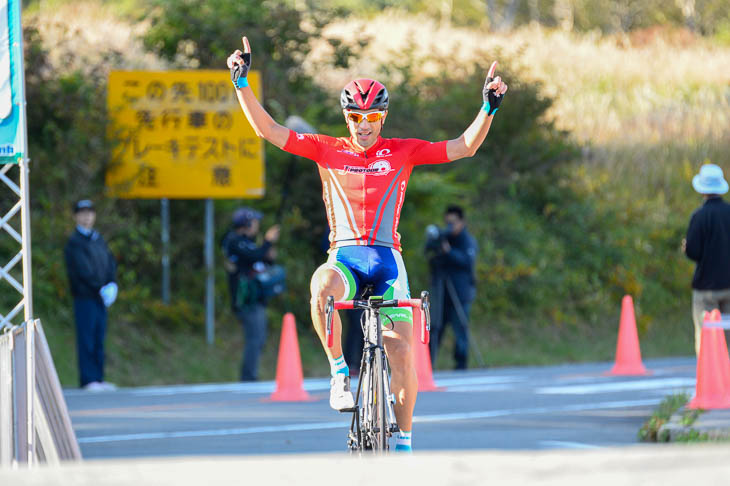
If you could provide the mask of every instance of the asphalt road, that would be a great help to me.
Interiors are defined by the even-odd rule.
[[[500,368],[459,373],[436,373],[435,380],[442,391],[419,394],[414,423],[414,447],[417,451],[485,449],[519,450],[568,449],[593,449],[637,444],[637,430],[664,396],[682,391],[694,391],[695,361],[693,357],[644,361],[652,375],[640,377],[610,377],[604,375],[612,363],[583,364],[546,367]],[[327,379],[307,379],[305,385],[313,400],[308,402],[280,403],[266,400],[275,387],[273,382],[214,384],[127,388],[111,392],[88,392],[71,389],[64,391],[84,459],[134,458],[185,455],[243,455],[345,452],[348,417],[330,409],[327,401],[329,384]]]

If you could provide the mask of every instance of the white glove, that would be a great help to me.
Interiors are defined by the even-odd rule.
[[[117,297],[118,291],[118,285],[114,282],[110,282],[104,286],[100,289],[99,293],[106,307],[110,307],[115,301]]]

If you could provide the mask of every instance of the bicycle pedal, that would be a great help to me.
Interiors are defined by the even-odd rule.
[[[341,413],[354,413],[358,411],[358,407],[350,407],[352,408],[347,408],[339,409],[338,411]]]

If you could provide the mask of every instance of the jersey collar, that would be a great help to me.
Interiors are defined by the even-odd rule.
[[[356,153],[360,154],[364,153],[366,157],[374,156],[375,154],[381,147],[386,141],[379,135],[377,139],[375,144],[374,144],[364,152],[360,152],[357,146],[354,142],[352,136],[348,140],[350,146]]]

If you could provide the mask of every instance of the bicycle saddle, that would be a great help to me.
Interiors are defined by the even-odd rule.
[[[368,300],[369,297],[373,295],[374,286],[372,284],[368,284],[363,287],[362,291],[359,296],[356,297],[356,300]]]

